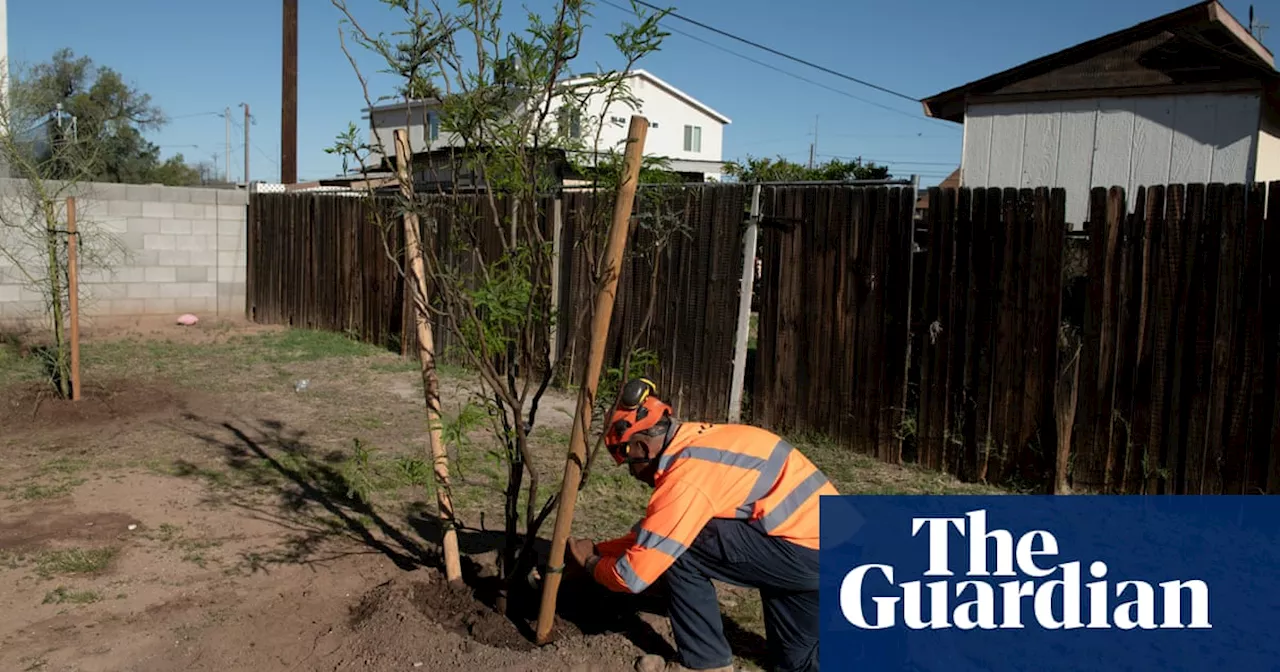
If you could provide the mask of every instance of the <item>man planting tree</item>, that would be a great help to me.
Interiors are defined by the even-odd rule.
[[[680,661],[668,664],[667,670],[732,670],[732,652],[725,636],[713,579],[761,591],[768,648],[777,671],[818,670],[819,496],[839,493],[814,464],[784,440],[763,429],[742,425],[679,422],[670,407],[655,396],[656,386],[646,379],[628,381],[606,423],[605,445],[617,464],[627,464],[631,475],[654,488],[644,519],[626,537],[598,543],[583,539],[569,539],[566,557],[604,586],[614,591],[638,593],[664,578],[669,599],[669,612]]]

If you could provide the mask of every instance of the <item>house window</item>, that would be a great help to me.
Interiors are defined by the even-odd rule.
[[[701,152],[701,127],[686,125],[684,128],[684,150],[691,152]]]
[[[438,139],[439,135],[439,118],[438,113],[434,111],[430,111],[428,114],[429,132],[429,140],[434,141]]]
[[[558,114],[560,127],[565,131],[567,137],[575,139],[581,138],[581,112],[577,109],[566,106],[560,108]]]

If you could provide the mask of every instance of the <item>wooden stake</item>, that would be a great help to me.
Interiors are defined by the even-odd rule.
[[[406,290],[412,294],[426,409],[430,431],[430,446],[437,486],[437,497],[440,520],[442,526],[446,576],[449,582],[461,581],[460,557],[456,531],[453,526],[454,516],[448,488],[448,455],[442,437],[438,376],[435,369],[433,334],[429,319],[427,289],[418,215],[410,209],[403,217],[406,266]],[[401,185],[401,193],[411,202],[415,197],[409,168],[410,156],[406,131],[401,129],[394,132],[397,171]]]
[[[570,439],[570,452],[567,458],[551,547],[550,570],[544,584],[535,637],[539,645],[547,643],[554,620],[556,599],[564,562],[565,546],[571,527],[581,475],[587,452],[586,441],[603,360],[609,325],[611,320],[633,204],[638,182],[645,140],[649,124],[645,117],[633,115],[631,119],[622,178],[619,187],[606,252],[603,282],[597,293],[591,327],[587,366],[584,372]]]
[[[69,297],[72,401],[78,401],[81,397],[80,362],[78,286],[77,236],[75,206],[75,197],[68,197],[66,201],[68,242],[68,285]]]

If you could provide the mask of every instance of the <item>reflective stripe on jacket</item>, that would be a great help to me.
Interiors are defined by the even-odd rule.
[[[648,587],[686,550],[711,518],[747,519],[762,532],[816,550],[819,546],[819,495],[839,495],[836,489],[810,460],[784,440],[766,430],[744,425],[682,424],[659,459],[654,488],[644,519],[625,537],[596,544],[601,558],[594,570],[595,580],[614,591],[638,593]]]

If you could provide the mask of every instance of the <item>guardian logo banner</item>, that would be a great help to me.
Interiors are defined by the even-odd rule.
[[[821,503],[821,664],[824,670],[978,672],[1117,670],[1135,671],[1280,670],[1280,498],[1264,496],[1007,496],[824,496]]]

